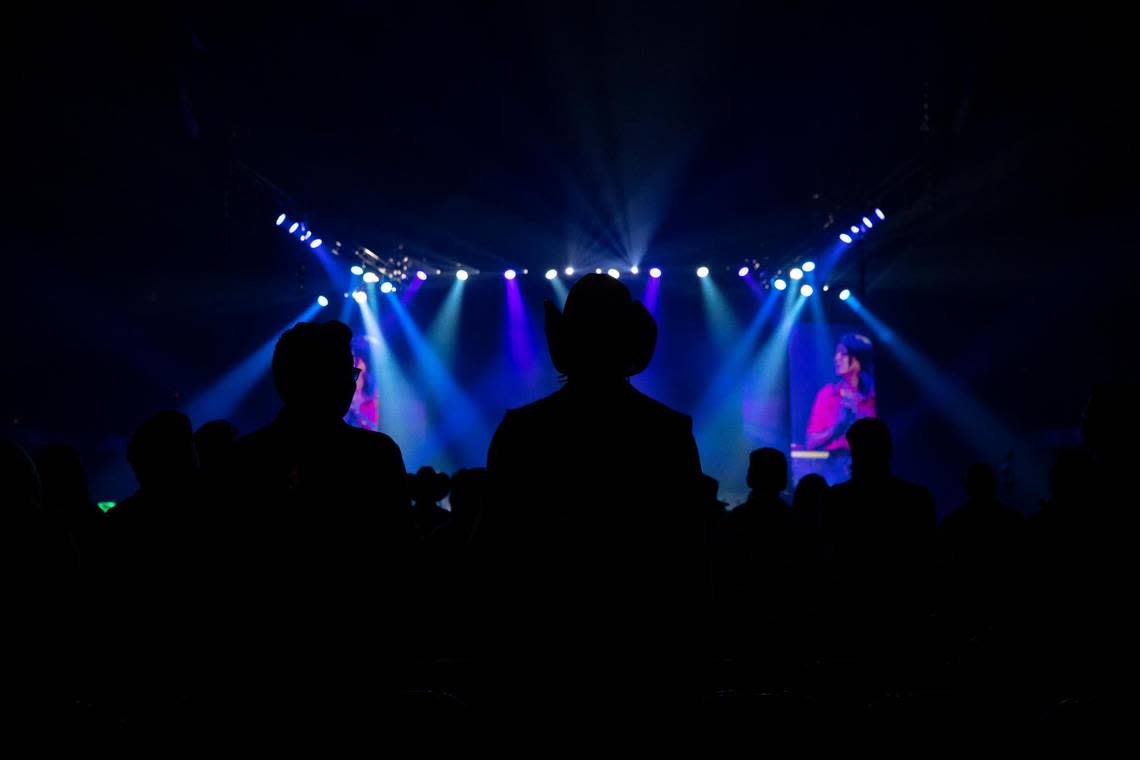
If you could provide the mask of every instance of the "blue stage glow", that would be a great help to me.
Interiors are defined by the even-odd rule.
[[[609,276],[615,279],[620,279],[620,272],[615,268],[611,268],[606,272]]]
[[[320,247],[322,243],[322,238],[315,238],[310,244],[310,248],[315,249]]]
[[[846,233],[840,233],[839,238],[843,243],[847,244],[851,244],[853,241],[852,237]]]
[[[797,267],[793,267],[789,272],[789,277],[793,280],[799,280],[803,278],[804,274],[802,270]]]
[[[504,272],[505,279],[510,280],[514,280],[517,275],[516,271],[512,269],[509,269]]]
[[[373,284],[379,282],[380,278],[376,273],[369,271],[371,272],[366,272],[363,276],[363,282]]]
[[[317,303],[323,308],[328,306],[329,302],[328,298],[324,295],[320,295],[317,299]]]
[[[425,281],[428,279],[428,275],[422,271],[417,271],[416,276],[420,281]]]
[[[553,269],[549,269],[545,274],[546,279],[551,280],[556,279],[558,275],[557,270]]]
[[[779,291],[783,291],[787,289],[788,285],[784,279],[780,278],[776,278],[772,283],[774,288]]]
[[[661,276],[661,270],[656,267],[651,267],[649,270],[649,276],[656,280]]]
[[[350,270],[353,275],[360,276],[364,274],[364,271],[362,267],[358,265],[355,265],[350,268]]]
[[[814,290],[810,284],[805,283],[800,287],[800,292],[803,297],[810,297],[814,292]]]
[[[380,292],[386,294],[391,293],[395,290],[395,286],[390,282],[386,281],[380,285]]]
[[[281,226],[286,220],[286,214],[282,213],[277,217],[276,222],[275,221],[276,226]]]
[[[841,301],[847,301],[851,296],[851,290],[844,288],[846,289],[841,290],[838,296]]]
[[[881,220],[885,220],[885,215],[884,213],[881,209],[877,208],[874,211],[875,215]]]
[[[291,234],[295,233],[298,229],[300,225],[296,222],[294,222],[289,228],[289,233]]]
[[[696,271],[696,273],[699,278],[703,278],[708,277],[709,273],[709,268],[706,266],[700,266]]]
[[[456,278],[460,281],[465,281],[468,279],[469,275],[467,271],[461,269],[456,272]]]
[[[745,277],[749,272],[749,268],[746,266],[741,266],[738,271],[738,277]]]
[[[805,272],[811,272],[815,270],[816,266],[814,262],[809,260],[804,262],[801,269]]]

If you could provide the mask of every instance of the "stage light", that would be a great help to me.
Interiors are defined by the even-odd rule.
[[[616,268],[612,268],[607,271],[608,275],[615,279],[620,279],[620,272]]]
[[[557,278],[558,274],[557,269],[549,269],[545,274],[546,279],[553,280]]]
[[[317,297],[317,302],[322,308],[328,306],[329,302],[326,296],[321,295]]]
[[[380,281],[380,277],[374,272],[369,271],[363,275],[363,280],[364,282],[373,284]]]
[[[656,279],[660,278],[662,275],[662,270],[657,267],[653,267],[649,270],[649,274],[651,278]]]
[[[841,290],[838,297],[842,301],[846,301],[850,298],[851,294],[851,290],[845,288],[845,289]]]
[[[810,297],[814,292],[814,290],[810,284],[805,283],[800,287],[800,292],[803,297]]]
[[[829,284],[824,284],[822,288],[823,292],[828,292],[830,287]]]
[[[780,278],[777,278],[772,282],[774,288],[780,291],[783,291],[787,289],[788,285],[784,279]]]
[[[303,242],[309,239],[312,235],[312,230],[305,230],[300,237],[300,240]]]
[[[839,235],[839,239],[846,244],[851,244],[853,241],[852,237],[846,233],[842,233]]]
[[[517,275],[516,271],[512,269],[509,269],[504,272],[505,279],[510,280],[514,280]]]
[[[816,267],[815,263],[809,260],[804,262],[801,268],[805,272],[812,272]]]
[[[277,218],[275,222],[276,226],[281,226],[286,220],[286,214],[282,213]]]
[[[869,229],[873,227],[873,225],[869,218],[865,216],[861,219],[865,227]]]
[[[469,275],[467,271],[461,269],[456,272],[456,278],[460,281],[465,281],[468,279]]]
[[[417,271],[416,276],[419,280],[424,281],[428,278],[427,274],[425,272],[421,271]]]
[[[315,249],[321,246],[322,242],[322,238],[315,238],[310,244],[310,249]]]
[[[804,274],[802,270],[797,267],[793,267],[789,272],[789,277],[793,280],[799,280],[803,278]]]
[[[364,291],[358,290],[352,294],[353,299],[359,304],[365,304],[367,300],[367,295]]]
[[[602,274],[603,272],[604,271],[600,268],[596,268],[595,271],[596,274]]]
[[[299,227],[299,223],[295,222],[289,227],[289,230],[288,230],[290,234],[294,234],[297,230]]]
[[[709,268],[706,266],[700,266],[696,271],[697,276],[702,279],[708,277],[709,273]]]
[[[885,220],[885,215],[884,213],[881,209],[877,208],[874,211],[875,215],[881,220]]]
[[[391,293],[395,290],[395,286],[390,282],[386,281],[380,285],[380,292],[386,294]]]
[[[634,275],[638,275],[640,270],[639,271],[639,266],[635,265],[630,268],[630,273]]]
[[[564,269],[564,274],[569,277],[574,275],[574,268],[569,266]]]
[[[746,266],[742,266],[738,271],[738,277],[745,277],[749,272],[749,268]]]
[[[355,265],[350,268],[350,271],[353,275],[360,276],[364,274],[364,271],[362,267],[358,265]]]

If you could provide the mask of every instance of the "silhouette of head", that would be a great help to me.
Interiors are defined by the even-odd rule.
[[[198,464],[190,420],[185,414],[175,411],[162,411],[148,418],[132,436],[128,444],[127,458],[141,487],[145,489],[170,489],[184,486],[194,474]]]
[[[473,520],[481,511],[485,502],[487,485],[485,468],[471,468],[458,471],[451,479],[450,488],[450,502],[453,518],[463,521]]]
[[[199,427],[193,435],[201,469],[212,469],[223,463],[227,458],[239,433],[238,428],[228,421],[219,419],[208,422]]]
[[[775,497],[787,488],[788,480],[788,468],[786,456],[777,449],[766,447],[752,451],[749,458],[749,466],[747,474],[747,486],[759,495]]]
[[[350,407],[356,388],[356,375],[351,347],[352,332],[347,325],[337,320],[322,323],[301,322],[285,332],[277,342],[272,361],[273,376],[277,390],[287,409],[313,419],[334,420],[343,418]]]
[[[890,432],[885,422],[874,418],[863,418],[854,422],[845,434],[851,450],[852,472],[855,477],[872,476],[889,473],[892,450],[892,442]]]
[[[983,463],[976,463],[969,466],[967,470],[965,484],[967,496],[970,502],[981,503],[991,502],[996,499],[997,487],[997,480],[994,470],[990,465]]]
[[[432,467],[426,466],[421,468],[413,475],[409,475],[410,483],[409,487],[414,503],[419,504],[436,504],[448,495],[450,488],[450,477],[445,473],[438,473]]]
[[[36,466],[42,482],[45,506],[51,510],[66,512],[80,511],[91,506],[91,502],[86,477],[77,451],[71,446],[64,444],[50,444],[39,451],[36,457]]]
[[[823,494],[829,488],[826,480],[822,475],[811,473],[801,477],[796,486],[793,498],[793,510],[815,513],[819,508]]]
[[[587,274],[571,287],[562,313],[549,301],[545,301],[545,328],[549,350],[556,369],[570,379],[603,380],[626,378],[638,374],[648,366],[655,348],[657,329],[654,319],[641,303],[633,300],[627,287],[619,281],[606,275]]]

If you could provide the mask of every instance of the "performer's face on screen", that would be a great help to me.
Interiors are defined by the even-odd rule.
[[[853,373],[858,374],[861,368],[859,360],[851,356],[843,344],[837,345],[834,357],[835,370],[836,374],[843,377],[847,377]]]

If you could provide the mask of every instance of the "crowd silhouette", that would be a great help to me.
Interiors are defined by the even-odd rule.
[[[225,420],[208,421],[195,432],[185,414],[164,410],[147,419],[131,438],[127,453],[139,490],[105,514],[92,502],[77,452],[59,443],[28,454],[12,442],[0,444],[0,469],[7,516],[3,552],[15,638],[7,695],[25,726],[112,732],[161,730],[201,723],[266,731],[302,724],[340,731],[386,716],[567,716],[721,714],[801,728],[924,720],[1064,730],[1091,725],[1111,713],[1110,682],[1125,639],[1121,585],[1131,562],[1120,514],[1133,490],[1124,485],[1133,386],[1107,386],[1096,391],[1082,421],[1085,445],[1061,452],[1049,478],[1050,499],[1030,518],[998,500],[994,469],[977,463],[965,475],[966,502],[938,525],[931,492],[892,473],[890,430],[880,419],[862,418],[849,427],[852,479],[830,484],[816,474],[801,478],[788,504],[788,460],[775,448],[747,451],[749,499],[729,510],[717,497],[718,482],[703,473],[690,419],[637,391],[628,380],[648,365],[657,339],[654,320],[619,281],[591,273],[574,284],[562,312],[546,303],[546,331],[552,360],[565,382],[550,396],[507,412],[490,445],[485,467],[444,474],[427,467],[409,475],[397,441],[344,423],[357,383],[349,328],[338,322],[297,324],[279,339],[271,368],[283,408],[269,425],[242,436]]]

